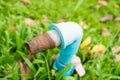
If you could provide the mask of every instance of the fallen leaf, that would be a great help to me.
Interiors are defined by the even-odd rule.
[[[27,66],[24,62],[21,62],[21,60],[18,60],[18,64],[20,68],[20,74],[29,74],[30,72],[29,68]],[[21,77],[21,80],[28,80],[28,79]]]
[[[102,28],[102,35],[105,36],[110,36],[112,34],[106,29],[108,28]]]
[[[100,19],[101,22],[105,22],[113,19],[113,16],[109,14],[108,14],[104,16]]]
[[[54,55],[56,54],[52,55],[52,61],[55,61],[58,55]]]
[[[112,49],[112,52],[115,53],[120,53],[120,46],[116,45],[118,46],[114,46]]]
[[[98,0],[98,4],[96,6],[97,10],[98,9],[102,6],[107,6],[109,4],[104,0]]]
[[[26,24],[30,26],[32,26],[36,24],[36,21],[32,19],[28,18],[26,18],[25,21]]]
[[[98,4],[106,6],[109,4],[104,0],[98,0]]]
[[[118,16],[114,18],[114,21],[120,21],[120,16]]]
[[[87,47],[86,46],[85,51],[86,54],[90,52],[91,47]]]
[[[57,21],[60,22],[66,22],[66,18],[61,18]]]
[[[105,46],[103,44],[100,44],[96,45],[92,48],[91,53],[94,53],[96,57],[97,54],[97,56],[101,56],[102,54],[105,50]]]
[[[115,61],[120,61],[120,54],[119,54],[115,56]]]
[[[25,4],[25,5],[30,4],[30,0],[21,0],[22,3]]]
[[[98,9],[103,5],[97,4],[96,7]]]
[[[79,24],[83,29],[88,29],[88,25],[82,21],[80,21]]]
[[[42,15],[42,19],[47,23],[49,23],[49,20],[47,16],[46,15]]]
[[[18,63],[20,67],[21,71],[22,74],[29,73],[30,73],[30,71],[26,64],[23,62],[22,63],[19,59]]]
[[[115,6],[116,8],[120,8],[120,4],[116,4]]]
[[[91,37],[87,37],[81,44],[80,48],[82,49],[83,48],[89,45],[90,45],[91,41]]]
[[[34,55],[29,52],[28,59],[31,60],[33,59]]]
[[[16,27],[14,26],[10,26],[9,29],[13,31],[17,30],[16,29]]]

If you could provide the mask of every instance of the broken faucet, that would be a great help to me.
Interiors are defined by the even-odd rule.
[[[30,54],[29,55],[30,60],[32,58],[30,57],[37,53],[41,51],[57,47],[60,48],[60,52],[57,57],[54,63],[53,62],[53,67],[56,67],[58,69],[58,73],[64,68],[65,68],[67,64],[74,63],[76,64],[70,68],[67,72],[65,72],[63,76],[68,76],[72,74],[73,70],[76,70],[79,75],[79,76],[83,76],[85,73],[85,71],[81,63],[80,58],[75,55],[77,52],[79,48],[80,43],[82,39],[83,33],[81,28],[77,23],[73,22],[61,22],[63,23],[55,24],[50,25],[50,30],[42,35],[43,36],[38,37],[33,39],[28,42],[27,41],[27,46]]]

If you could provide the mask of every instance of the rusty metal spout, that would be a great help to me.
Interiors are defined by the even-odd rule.
[[[51,49],[56,47],[61,44],[60,43],[59,35],[57,38],[56,33],[58,33],[54,30],[50,30],[52,31],[49,31],[40,36],[35,38],[31,40],[26,43],[28,50],[31,56],[32,55],[33,55],[39,52],[47,49]],[[54,36],[53,37],[53,35],[54,35]],[[58,44],[58,42],[59,42],[59,43]]]
[[[34,55],[35,54],[41,51],[48,49],[54,48],[55,47],[55,43],[51,37],[50,37],[48,33],[46,33],[41,36],[37,37],[32,40],[31,40],[28,42],[26,44],[30,54]]]

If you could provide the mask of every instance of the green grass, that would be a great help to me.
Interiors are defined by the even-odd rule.
[[[0,80],[19,80],[21,76],[27,78],[31,80],[33,79],[36,80],[50,80],[61,79],[61,77],[57,74],[55,72],[52,68],[52,61],[51,56],[54,54],[58,53],[60,51],[57,49],[47,50],[39,53],[34,57],[32,62],[31,62],[27,59],[27,55],[28,53],[25,44],[26,42],[36,36],[35,32],[37,32],[41,34],[49,29],[49,25],[52,23],[57,23],[60,18],[66,18],[68,22],[69,21],[74,21],[78,23],[81,21],[88,23],[89,27],[89,29],[85,30],[84,31],[83,41],[87,36],[92,36],[92,42],[90,46],[91,49],[94,45],[102,43],[106,46],[106,50],[102,56],[100,57],[93,57],[93,54],[89,55],[91,56],[86,55],[85,50],[80,48],[77,54],[77,55],[81,57],[82,62],[86,70],[86,75],[80,78],[75,72],[72,76],[77,80],[120,80],[120,63],[115,61],[114,58],[115,54],[112,53],[111,48],[115,45],[120,45],[120,38],[115,38],[119,35],[120,37],[120,22],[116,22],[112,20],[105,23],[100,22],[100,18],[106,14],[110,14],[114,16],[120,16],[120,9],[116,8],[115,9],[115,5],[119,3],[120,5],[120,0],[106,0],[108,1],[108,5],[107,6],[103,6],[99,9],[96,9],[97,1],[98,0],[44,0],[30,0],[32,4],[26,5],[22,4],[20,0],[0,0]],[[30,71],[31,69],[31,74],[20,74],[20,72],[18,64],[18,59],[20,59],[26,62],[29,67]],[[36,25],[32,27],[25,24],[24,21],[25,18],[31,18],[36,20]],[[101,31],[102,27],[106,27],[111,33],[112,35],[109,37],[104,37],[101,35]],[[42,19],[42,15],[46,15],[49,19],[50,21],[51,22],[47,23]],[[17,30],[12,30],[11,31],[10,26],[15,26]],[[54,74],[54,76],[51,75]]]

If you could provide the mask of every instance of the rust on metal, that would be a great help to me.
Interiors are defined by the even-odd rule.
[[[45,33],[41,36],[37,37],[32,40],[30,40],[30,41],[26,43],[28,50],[31,55],[33,55],[39,52],[47,49],[51,49],[55,47],[56,46],[54,40],[50,37],[49,33]],[[30,55],[30,57],[31,57],[31,56]]]
[[[44,33],[43,35],[35,38],[31,40],[26,43],[29,54],[28,55],[28,59],[31,60],[32,60],[32,59],[34,55],[35,54],[41,51],[48,49],[54,48],[56,46],[54,40],[51,38],[49,33]],[[29,68],[28,67],[25,62],[21,62],[19,59],[18,63],[20,67],[20,73],[23,74],[29,74],[30,72]],[[22,78],[21,76],[21,80],[28,80],[26,78]]]

